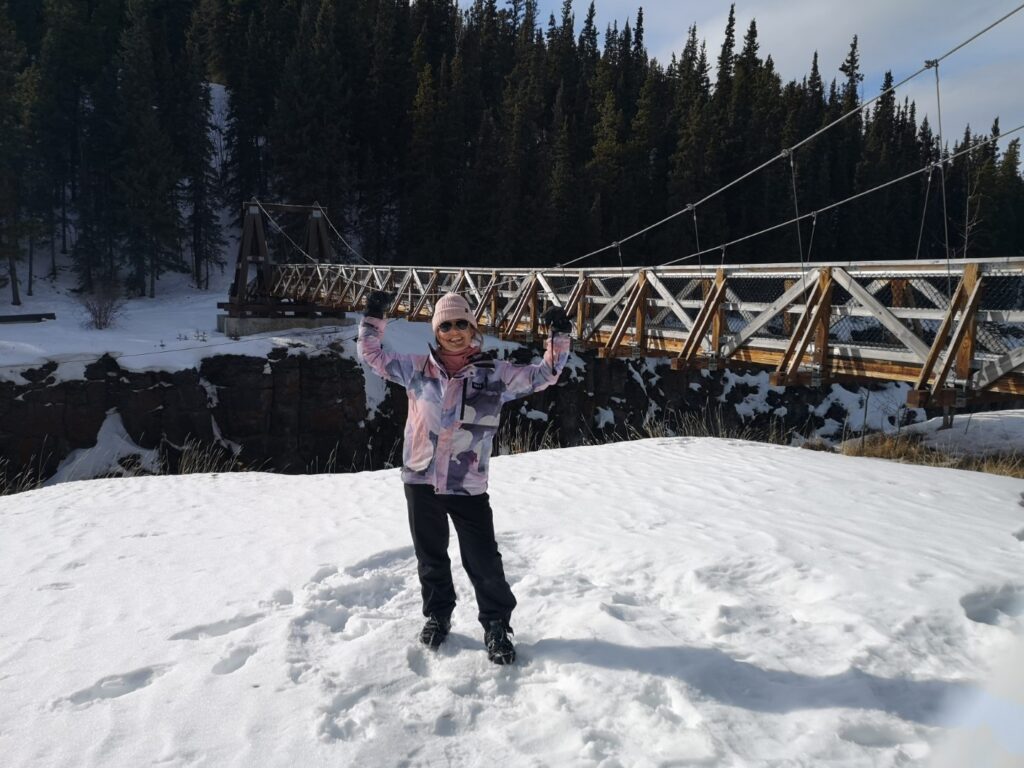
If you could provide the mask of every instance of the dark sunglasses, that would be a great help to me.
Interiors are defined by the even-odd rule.
[[[468,320],[460,319],[453,323],[450,321],[446,321],[439,323],[438,328],[440,332],[447,333],[451,331],[453,327],[461,331],[467,330],[470,324]]]

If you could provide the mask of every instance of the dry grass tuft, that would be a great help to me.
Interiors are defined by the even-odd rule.
[[[1024,453],[1014,451],[986,456],[957,455],[934,449],[925,445],[919,433],[902,433],[895,435],[869,435],[862,439],[850,440],[843,444],[841,452],[845,455],[878,458],[904,463],[981,472],[1024,479]]]
[[[31,467],[24,468],[16,473],[11,473],[8,460],[0,458],[0,497],[34,490],[42,486],[42,482],[37,472]]]

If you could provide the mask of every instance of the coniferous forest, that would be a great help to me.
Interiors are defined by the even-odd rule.
[[[454,0],[0,0],[0,249],[8,270],[24,284],[55,274],[59,259],[70,258],[81,290],[117,287],[135,295],[155,295],[160,274],[188,271],[199,288],[224,264],[224,232],[245,199],[325,205],[336,227],[373,263],[494,266],[556,265],[616,241],[697,201],[852,109],[866,97],[856,37],[839,71],[822,72],[811,49],[804,78],[785,83],[758,42],[756,22],[741,31],[731,14],[721,50],[708,51],[697,28],[667,63],[652,59],[646,50],[642,9],[630,20],[598,31],[593,3],[580,22],[566,0],[559,17],[539,18],[536,0],[477,0],[464,9]],[[728,262],[946,258],[945,222],[953,258],[1024,253],[1024,194],[1019,141],[986,142],[1000,130],[996,120],[984,134],[971,129],[943,138],[947,155],[974,147],[945,167],[945,214],[938,172],[920,175],[843,207],[805,224],[800,245],[795,226],[729,248]],[[716,245],[819,208],[939,160],[941,150],[934,126],[917,118],[915,107],[894,92],[793,153],[790,163],[780,161],[698,208],[698,229],[688,214],[588,261],[587,265],[656,265]],[[227,118],[223,132],[211,131],[215,88],[226,94]]]

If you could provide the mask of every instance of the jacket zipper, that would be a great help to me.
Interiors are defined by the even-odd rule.
[[[466,398],[468,382],[468,378],[463,378],[462,399],[461,408],[460,412],[459,419],[460,423],[464,418],[465,409],[466,405]]]

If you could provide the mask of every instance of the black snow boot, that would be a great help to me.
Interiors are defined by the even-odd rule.
[[[511,627],[504,620],[495,620],[488,623],[485,633],[485,641],[489,660],[494,663],[500,665],[512,664],[516,657],[515,649],[509,635],[514,633]]]
[[[433,649],[438,648],[446,639],[449,633],[451,624],[450,617],[444,617],[431,615],[427,620],[422,629],[419,636],[419,641],[423,644]]]

